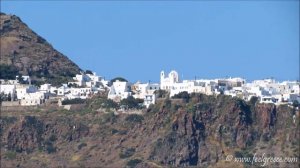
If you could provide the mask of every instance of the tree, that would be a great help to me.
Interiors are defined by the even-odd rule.
[[[160,90],[157,90],[154,92],[157,98],[166,98],[168,93],[167,92],[167,91],[159,89]]]
[[[250,100],[250,104],[255,105],[258,100],[258,97],[254,96],[252,96]]]
[[[86,69],[85,74],[89,74],[93,75],[93,72],[91,70],[87,70]]]
[[[171,98],[178,98],[182,99],[187,102],[188,102],[190,98],[190,94],[189,96],[188,92],[184,91],[182,92],[181,92],[177,94],[176,94]]]
[[[5,79],[14,80],[18,74],[18,71],[16,67],[12,65],[10,65],[0,64],[0,79]]]
[[[25,84],[25,82],[23,78],[22,74],[19,74],[17,78],[18,82],[21,84]]]
[[[62,105],[73,104],[83,104],[87,101],[84,99],[77,98],[73,99],[67,99],[62,101]]]
[[[134,97],[130,96],[128,98],[124,99],[123,98],[120,103],[121,107],[122,105],[128,108],[129,109],[136,108],[140,109],[138,108],[142,108],[142,106],[143,100],[141,99],[135,99]]]
[[[7,95],[2,92],[0,95],[0,102],[5,101],[7,101]]]
[[[294,106],[292,107],[299,107],[300,104],[299,103],[297,100],[294,100],[292,105]]]
[[[119,80],[119,81],[128,82],[125,78],[121,77],[117,77],[113,79],[109,82],[112,83],[116,81]]]
[[[118,108],[118,104],[112,100],[110,99],[102,99],[104,100],[100,102],[102,102],[101,105],[102,108]]]
[[[11,101],[12,99],[11,93],[10,92],[7,96],[7,101]]]

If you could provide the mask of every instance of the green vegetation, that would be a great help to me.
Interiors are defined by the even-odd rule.
[[[45,151],[49,154],[51,153],[55,153],[56,151],[56,147],[54,147],[53,143],[54,145],[54,143],[57,139],[56,135],[53,134],[48,138],[49,139],[44,142],[44,147]]]
[[[16,152],[14,151],[7,151],[4,155],[5,158],[9,160],[12,160],[16,159]]]
[[[91,70],[87,70],[86,69],[85,74],[89,74],[93,75],[93,72]]]
[[[164,90],[158,89],[160,90],[157,90],[153,93],[155,93],[157,98],[167,98],[168,96],[168,92]]]
[[[141,123],[144,119],[144,117],[140,115],[136,114],[132,114],[128,115],[125,119],[127,122],[134,123]]]
[[[300,103],[296,100],[294,100],[292,104],[294,108],[295,107],[300,107]]]
[[[87,146],[87,144],[83,142],[84,143],[80,143],[78,146],[78,150],[81,150],[82,148]]]
[[[26,82],[24,80],[22,75],[20,73],[17,77],[18,82],[21,84],[26,84]]]
[[[116,122],[117,118],[117,116],[113,113],[115,112],[108,112],[110,113],[105,113],[101,118],[100,123],[102,124],[107,123],[110,122],[108,123],[112,123]]]
[[[175,99],[183,99],[185,102],[189,102],[190,96],[188,93],[189,92],[183,91],[185,92],[181,92],[177,94],[176,94],[171,98]]]
[[[12,97],[10,93],[7,95],[3,93],[0,93],[0,102],[3,101],[11,101],[12,99]]]
[[[128,82],[125,78],[121,77],[115,77],[117,78],[113,78],[110,82],[111,84],[116,81],[119,80],[119,81]]]
[[[16,76],[19,75],[18,71],[16,67],[12,65],[0,64],[0,79],[3,79],[12,80],[16,79]]]
[[[135,153],[135,148],[126,148],[119,153],[119,157],[122,159],[130,157]]]
[[[86,101],[83,99],[78,98],[74,99],[67,99],[62,101],[62,105],[75,104],[84,104]]]
[[[108,109],[109,108],[113,108],[114,109],[118,108],[118,104],[112,100],[110,99],[101,99],[100,102],[100,104],[101,102],[100,107]]]
[[[46,150],[48,154],[55,153],[56,152],[56,148],[54,147],[52,142],[47,141],[45,145],[46,145]]]
[[[139,99],[135,99],[134,97],[130,96],[128,98],[124,99],[121,100],[120,105],[120,106],[125,108],[126,109],[142,109],[143,107],[143,101],[145,100]]]
[[[52,134],[49,138],[49,141],[53,142],[57,140],[57,139],[56,135]]]
[[[48,83],[52,84],[54,86],[61,86],[62,83],[66,83],[70,81],[71,80],[72,80],[71,76],[72,77],[76,75],[73,73],[71,73],[67,75],[59,74],[62,76],[56,75],[58,76],[46,76],[45,82]],[[41,83],[41,81],[37,81],[33,80],[32,82],[33,84],[37,84]]]
[[[138,164],[142,162],[142,160],[138,159],[135,159],[128,161],[126,165],[131,168],[133,168],[137,166]]]
[[[118,130],[113,128],[111,131],[111,134],[117,134],[122,135],[126,135],[128,131],[126,130]]]

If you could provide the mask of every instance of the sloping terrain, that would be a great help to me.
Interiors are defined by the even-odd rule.
[[[15,68],[23,75],[28,75],[32,76],[34,81],[41,81],[41,80],[56,84],[69,78],[80,72],[80,68],[74,63],[64,55],[56,50],[43,38],[38,35],[33,31],[24,23],[22,22],[20,18],[14,15],[7,15],[1,12],[0,17],[0,34],[1,36],[0,65],[7,65],[11,66]]]
[[[1,126],[2,142],[1,146],[2,158],[1,162],[2,166],[41,167],[127,167],[163,167],[167,166],[186,167],[196,166],[201,167],[257,167],[263,163],[248,163],[226,162],[226,156],[231,155],[238,157],[253,157],[253,154],[280,157],[298,157],[298,162],[288,163],[267,163],[267,166],[276,167],[299,167],[299,112],[289,106],[281,106],[277,107],[271,104],[259,104],[254,100],[247,103],[238,99],[220,95],[216,97],[196,94],[187,99],[160,99],[157,104],[144,111],[144,115],[132,114],[123,114],[115,115],[107,110],[94,109],[93,101],[87,102],[85,110],[71,111],[61,110],[57,111],[42,109],[27,115],[20,114],[16,115],[8,114],[1,118]],[[294,124],[293,118],[295,113],[297,117]]]

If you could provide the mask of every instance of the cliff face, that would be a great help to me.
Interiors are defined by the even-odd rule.
[[[35,80],[39,81],[43,77],[49,82],[58,82],[59,80],[63,80],[80,72],[80,68],[74,63],[65,56],[56,50],[43,38],[38,35],[34,32],[24,23],[17,16],[11,15],[7,15],[1,12],[0,19],[1,50],[0,54],[1,58],[0,60],[0,64],[10,65],[16,67],[19,72],[23,75],[28,75],[32,76]]]
[[[297,153],[299,149],[299,124],[299,112],[296,114],[295,111],[285,106],[277,107],[271,104],[247,104],[243,101],[239,100],[229,100],[225,97],[220,97],[217,99],[208,101],[199,99],[193,103],[194,107],[191,111],[179,110],[175,115],[174,119],[171,123],[172,126],[165,136],[157,140],[149,158],[164,165],[181,166],[226,166],[227,163],[223,163],[227,155],[251,157],[256,153],[261,156],[264,153],[271,156],[286,157],[300,157]],[[293,114],[298,117],[295,124],[293,120]],[[291,164],[287,165],[297,166],[297,163]],[[280,166],[287,166],[283,163],[280,163]]]
[[[74,112],[71,116],[59,112],[59,118],[55,112],[50,113],[51,117],[47,116],[26,117],[16,118],[6,117],[1,120],[2,145],[4,157],[9,150],[16,153],[15,159],[4,158],[2,163],[13,166],[21,165],[26,166],[48,165],[52,167],[59,166],[91,166],[118,167],[126,165],[130,167],[187,166],[193,166],[232,167],[257,166],[263,163],[234,163],[225,161],[227,155],[232,155],[238,157],[253,157],[254,154],[281,157],[299,157],[299,119],[299,113],[292,108],[285,106],[276,106],[269,104],[253,104],[224,96],[215,97],[202,95],[192,97],[187,103],[176,100],[160,100],[157,105],[151,107],[143,116],[135,115],[120,115],[116,116],[111,113],[104,114],[99,112],[89,113]],[[291,163],[268,163],[268,166],[293,167],[299,166],[299,162]],[[292,119],[295,114],[296,122]]]

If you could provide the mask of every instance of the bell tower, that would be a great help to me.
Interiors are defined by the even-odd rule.
[[[165,74],[164,71],[161,71],[160,79],[160,83],[161,81],[162,83],[165,78]]]

